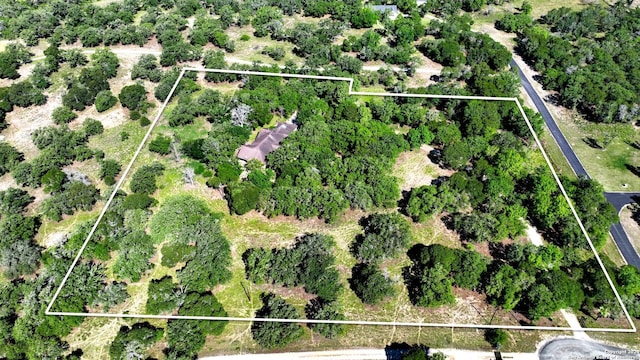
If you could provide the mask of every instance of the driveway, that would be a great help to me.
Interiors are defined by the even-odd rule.
[[[625,349],[584,340],[567,338],[568,339],[559,339],[551,340],[542,347],[539,352],[539,360],[565,360],[569,359],[580,360],[606,359],[635,360],[640,360],[640,352],[633,350]]]

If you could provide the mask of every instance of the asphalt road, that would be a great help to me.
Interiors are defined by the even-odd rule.
[[[517,69],[523,86],[535,105],[538,111],[542,115],[547,127],[574,171],[579,176],[584,176],[588,178],[590,177],[573,150],[554,120],[543,101],[535,90],[532,85],[519,66],[513,59],[511,62],[511,66]]]
[[[538,111],[542,116],[547,127],[569,163],[576,175],[590,178],[587,172],[561,131],[543,101],[533,87],[529,80],[522,71],[518,64],[512,59],[511,66],[517,69],[522,85],[532,100]],[[619,249],[627,263],[640,269],[640,257],[633,247],[628,237],[620,223],[611,225],[610,232]],[[640,194],[638,193],[605,193],[605,196],[618,212],[627,204],[634,202]]]
[[[634,360],[640,360],[640,352],[633,350],[625,349],[588,341],[576,339],[555,339],[545,344],[539,351],[539,360],[568,360],[566,359],[579,360],[607,359]]]

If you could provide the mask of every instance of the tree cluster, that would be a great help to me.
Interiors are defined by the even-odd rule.
[[[191,196],[181,195],[166,199],[149,222],[150,234],[154,243],[166,243],[183,248],[194,247],[194,251],[179,250],[179,252],[192,255],[191,257],[180,259],[187,263],[176,274],[182,285],[193,291],[206,291],[230,279],[231,275],[228,269],[231,259],[230,247],[228,241],[221,232],[218,219],[211,212],[205,202]]]
[[[544,86],[559,92],[561,104],[568,108],[576,109],[585,115],[588,120],[605,123],[637,121],[640,115],[640,82],[638,40],[633,34],[638,27],[636,23],[640,10],[625,6],[623,2],[619,2],[607,8],[596,4],[577,11],[564,7],[552,10],[541,19],[541,25],[529,26],[519,30],[517,51],[541,74],[541,81]]]
[[[257,284],[266,283],[274,283],[289,287],[294,286],[303,286],[306,292],[317,295],[323,300],[332,301],[336,300],[342,286],[339,280],[339,272],[334,268],[335,260],[332,251],[334,244],[332,237],[319,234],[307,234],[295,240],[295,245],[291,248],[274,249],[270,250],[262,248],[249,248],[243,255],[247,279]]]
[[[411,302],[415,305],[429,307],[435,307],[447,304],[452,304],[456,301],[451,290],[453,285],[475,290],[479,286],[482,275],[486,272],[488,260],[474,250],[467,250],[453,249],[437,244],[427,246],[417,245],[411,248],[408,254],[413,264],[403,269],[405,281]]]

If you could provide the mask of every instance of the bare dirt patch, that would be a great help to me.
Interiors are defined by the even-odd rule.
[[[430,185],[432,180],[440,176],[451,176],[453,171],[443,169],[431,162],[427,154],[434,148],[427,145],[422,145],[419,149],[401,153],[398,157],[394,166],[393,174],[401,179],[400,186],[402,190],[407,191],[413,188],[425,185]]]
[[[640,225],[633,218],[634,212],[629,207],[625,207],[620,213],[620,221],[635,250],[640,253]],[[640,209],[635,209],[636,215]]]
[[[10,173],[8,173],[0,177],[0,191],[2,191],[6,190],[11,187],[17,187],[17,185],[14,180]]]
[[[31,139],[32,132],[38,128],[53,125],[51,117],[53,110],[62,105],[62,91],[57,91],[52,94],[47,94],[47,102],[41,106],[33,106],[26,108],[15,107],[13,111],[7,114],[7,121],[9,125],[2,133],[6,141],[25,154],[25,159],[29,160],[38,155],[39,151],[33,143]]]

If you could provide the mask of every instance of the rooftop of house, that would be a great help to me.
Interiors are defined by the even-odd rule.
[[[280,145],[281,141],[297,129],[297,124],[280,122],[276,125],[274,129],[261,129],[255,140],[250,144],[241,146],[237,154],[238,159],[247,161],[253,159],[257,159],[264,163],[267,155],[271,152],[276,150]]]

